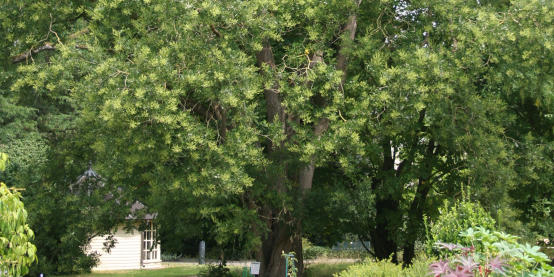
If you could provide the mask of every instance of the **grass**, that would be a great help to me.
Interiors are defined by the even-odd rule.
[[[97,272],[93,273],[73,275],[66,275],[62,277],[155,277],[176,277],[195,276],[199,274],[201,270],[207,268],[204,266],[178,266],[176,267],[172,267],[160,269],[140,270],[133,270]],[[313,264],[307,265],[306,270],[307,277],[332,277],[334,274],[344,270],[354,263],[334,263],[330,264],[322,263]],[[231,273],[235,276],[242,276],[242,268],[236,267],[231,267]]]
[[[128,277],[149,277],[153,276],[160,277],[195,276],[205,267],[201,266],[180,266],[178,267],[174,267],[161,269],[139,270],[118,271],[106,272],[98,272],[86,274],[72,275],[66,277]]]
[[[306,270],[306,276],[309,277],[331,277],[336,273],[340,272],[344,270],[350,266],[354,264],[355,263],[348,262],[350,263],[333,263],[329,264],[325,263],[319,263],[307,265]]]

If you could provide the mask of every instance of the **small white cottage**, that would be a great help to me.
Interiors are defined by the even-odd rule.
[[[134,229],[127,231],[122,227],[117,229],[112,235],[116,242],[114,247],[111,248],[109,252],[105,251],[104,244],[109,237],[106,235],[93,238],[90,243],[88,250],[87,248],[88,253],[92,253],[96,252],[99,256],[99,261],[97,265],[93,270],[95,271],[108,270],[133,269],[152,268],[157,268],[161,267],[161,248],[160,243],[155,243],[156,231],[152,223],[155,215],[148,214],[143,218],[146,222],[147,229],[141,231]],[[143,204],[137,201],[132,206],[131,211],[146,208]],[[130,215],[126,219],[133,219]]]
[[[147,214],[142,217],[147,228],[140,232],[137,227],[127,231],[122,225],[112,234],[103,236],[99,236],[92,238],[90,244],[85,250],[88,254],[97,253],[99,260],[98,264],[91,270],[95,271],[132,269],[155,268],[161,267],[161,247],[159,243],[156,243],[156,231],[152,222],[157,214]],[[89,169],[82,175],[78,179],[76,184],[83,183],[83,179],[94,178],[100,181],[100,177],[92,168],[89,164]],[[147,207],[136,200],[131,207],[130,214],[125,218],[128,220],[136,220],[134,213]],[[107,251],[105,245],[110,235],[116,244]]]

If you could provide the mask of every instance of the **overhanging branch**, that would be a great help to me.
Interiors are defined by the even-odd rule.
[[[44,45],[35,49],[32,49],[26,52],[16,56],[12,58],[12,63],[14,64],[25,61],[30,58],[32,58],[32,54],[37,54],[44,51],[52,51],[58,49],[53,45],[49,43],[45,43]],[[90,48],[86,45],[78,44],[74,46],[76,49],[87,50]]]
[[[12,63],[16,63],[21,62],[26,60],[32,56],[32,54],[37,54],[43,51],[48,51],[57,49],[55,47],[49,43],[45,43],[44,45],[35,49],[32,49],[22,54],[16,56],[12,58]]]

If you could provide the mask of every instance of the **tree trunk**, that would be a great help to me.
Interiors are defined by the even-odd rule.
[[[432,186],[430,180],[433,162],[433,157],[435,156],[439,146],[435,146],[435,142],[431,138],[425,152],[425,156],[421,171],[415,196],[408,212],[408,220],[405,241],[403,260],[404,266],[410,265],[415,255],[415,242],[418,238],[419,233],[423,226],[423,215],[425,207],[425,202]]]
[[[408,220],[406,234],[406,242],[404,247],[403,256],[403,262],[404,266],[410,265],[412,261],[415,256],[415,241],[417,240],[419,232],[420,232],[423,224],[423,214],[426,200],[431,187],[429,181],[419,178],[418,184],[417,191],[408,213]]]
[[[295,263],[298,270],[298,276],[302,276],[303,272],[302,246],[301,233],[297,230],[293,229],[291,225],[280,220],[276,220],[271,223],[271,229],[266,239],[262,244],[262,251],[260,275],[262,277],[281,277],[285,276],[285,259],[282,254],[284,253],[295,252],[295,256],[299,262]]]
[[[383,176],[374,180],[371,187],[375,191],[380,190],[382,195],[377,198],[375,206],[376,210],[376,215],[375,226],[370,232],[371,238],[371,242],[373,246],[375,255],[377,259],[387,259],[391,257],[394,263],[398,263],[397,252],[398,245],[396,240],[391,235],[397,232],[398,225],[394,220],[401,221],[401,214],[399,208],[399,200],[394,197],[395,193],[386,193],[386,186],[393,182],[387,182],[387,178],[395,178],[394,169],[394,158],[392,152],[390,139],[386,138],[381,142],[384,151],[382,168]]]
[[[258,255],[261,262],[261,272],[260,276],[269,277],[278,277],[285,276],[285,260],[282,254],[284,253],[295,252],[296,264],[298,276],[303,276],[302,235],[302,221],[301,217],[295,218],[291,214],[279,215],[279,212],[273,212],[274,207],[267,207],[266,212],[267,223],[270,230],[269,234],[262,240],[262,249]],[[278,93],[278,84],[276,81],[273,87],[264,89],[264,94],[266,101],[267,118],[270,123],[276,120],[280,122],[284,133],[289,137],[291,135],[287,129],[287,115],[282,105],[280,97]],[[302,209],[305,193],[311,189],[315,168],[315,161],[313,158],[309,164],[304,167],[299,169],[296,182],[298,182],[300,189],[298,198],[299,204],[297,208]],[[266,65],[273,69],[275,68],[275,63],[273,53],[270,45],[266,41],[263,48],[257,55],[257,60],[260,67]],[[327,118],[320,118],[313,127],[314,135],[318,138],[328,129],[329,121]],[[356,16],[354,15],[348,18],[347,23],[343,31],[349,32],[348,38],[353,41],[357,25]],[[346,78],[346,66],[347,60],[341,48],[338,55],[337,69],[341,70],[343,74],[341,85],[343,85]],[[281,193],[285,193],[284,182],[287,176],[286,172],[282,172],[282,176],[278,177],[275,183],[274,190]],[[309,67],[313,67],[318,63],[323,62],[322,53],[316,53],[310,62]],[[284,143],[277,145],[270,144],[268,151],[270,153],[276,150],[284,148]],[[325,103],[320,103],[320,105],[325,105]]]
[[[385,199],[376,201],[376,224],[371,232],[371,242],[373,246],[375,257],[380,260],[390,258],[392,255],[392,262],[396,263],[398,262],[397,251],[398,245],[396,241],[389,235],[395,233],[396,226],[391,219],[398,215],[398,207],[399,203],[397,200]]]

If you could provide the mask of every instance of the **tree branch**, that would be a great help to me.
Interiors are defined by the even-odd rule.
[[[215,35],[219,38],[223,37],[222,36],[221,33],[217,30],[213,24],[210,24],[210,28]]]
[[[45,43],[43,46],[39,47],[36,49],[32,49],[22,54],[16,56],[12,58],[12,63],[16,63],[21,62],[26,60],[34,54],[37,54],[43,51],[49,51],[57,49],[52,45],[49,43]]]

